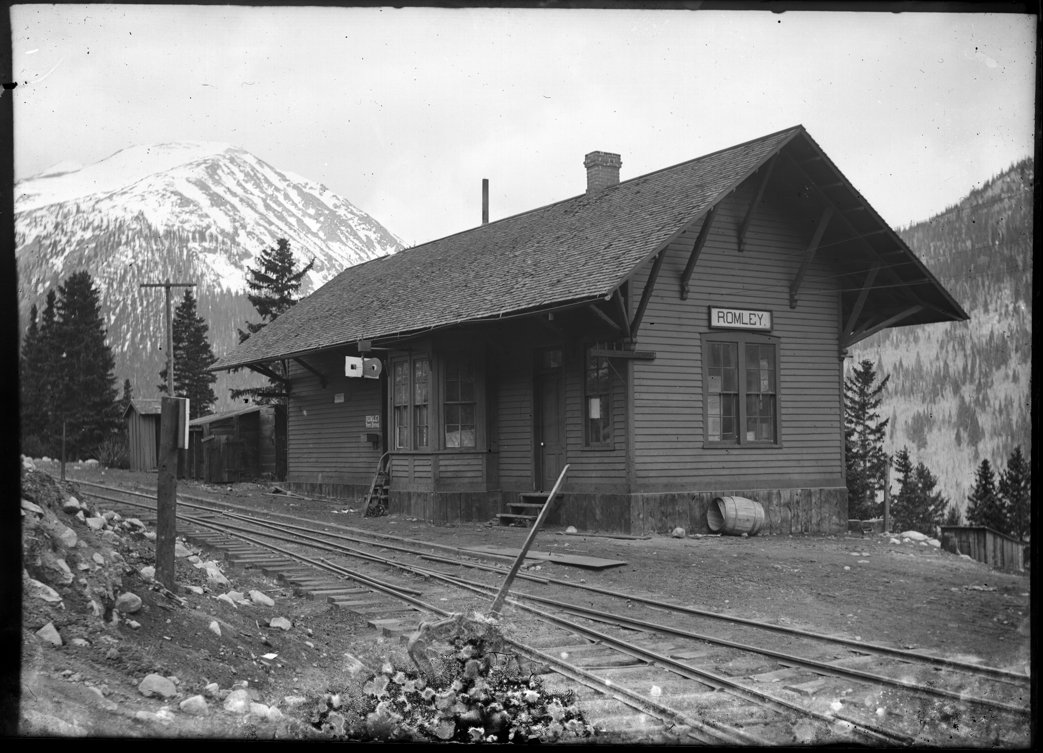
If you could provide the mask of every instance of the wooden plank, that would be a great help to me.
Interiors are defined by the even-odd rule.
[[[562,554],[531,550],[527,553],[527,557],[535,560],[551,562],[557,564],[574,566],[591,569],[603,569],[628,564],[624,561],[612,560],[582,555]],[[521,549],[488,545],[483,545],[463,550],[463,551],[497,556],[515,558]]]

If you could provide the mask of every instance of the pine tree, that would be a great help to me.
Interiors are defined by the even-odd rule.
[[[119,426],[117,395],[114,373],[115,359],[106,341],[107,331],[101,315],[99,294],[89,273],[83,271],[72,274],[59,289],[56,304],[56,318],[53,343],[58,365],[54,382],[56,388],[54,404],[60,421],[64,422],[66,430],[66,456],[73,458],[95,454],[103,442],[115,432]]]
[[[38,324],[38,311],[35,304],[30,308],[29,322],[23,339],[19,362],[20,384],[20,408],[22,452],[33,457],[40,457],[47,453],[46,421],[45,358],[44,343],[41,337]]]
[[[133,397],[133,389],[129,378],[124,380],[122,398],[121,396],[119,407],[121,416],[123,416],[132,403]]]
[[[849,517],[855,519],[868,519],[877,514],[879,506],[876,500],[876,493],[883,488],[887,458],[883,445],[888,419],[880,420],[878,409],[882,401],[881,395],[887,384],[889,377],[884,377],[877,385],[877,376],[871,361],[864,360],[844,382],[845,448],[845,458],[849,506]]]
[[[945,526],[952,526],[957,527],[962,525],[962,519],[960,511],[955,504],[951,504],[947,510],[942,525]]]
[[[217,360],[208,339],[208,326],[203,318],[198,315],[196,301],[190,290],[186,290],[183,299],[176,309],[173,317],[172,328],[174,375],[173,383],[175,395],[189,398],[189,413],[191,420],[209,414],[216,399],[212,386],[217,376],[207,369]],[[167,394],[167,366],[158,373],[163,383],[157,386],[162,394]]]
[[[238,330],[240,343],[244,341],[280,316],[296,304],[303,278],[314,266],[315,258],[298,270],[288,240],[280,237],[275,248],[265,249],[260,255],[257,267],[248,268],[247,284],[250,291],[247,297],[261,317],[261,321],[256,323],[247,322],[245,330]],[[270,370],[276,375],[267,387],[238,389],[231,390],[231,398],[251,398],[259,404],[275,403],[285,400],[285,391],[281,378],[288,374],[288,367],[285,361],[269,364]]]
[[[904,447],[896,458],[896,467],[899,471],[900,481],[899,491],[894,497],[892,505],[892,528],[897,531],[914,530],[932,535],[942,520],[949,502],[941,493],[936,491],[937,479],[921,461],[913,468],[907,451]]]
[[[1003,499],[997,494],[995,474],[988,460],[984,458],[976,471],[974,485],[968,499],[966,514],[968,524],[975,526],[984,526],[1000,532],[1005,532],[1008,528],[1008,518]]]
[[[1007,527],[1005,531],[1022,542],[1030,530],[1031,518],[1030,471],[1021,450],[1021,446],[1016,446],[1008,459],[1006,469],[1001,473],[998,485],[998,496],[1002,499],[1007,515]]]

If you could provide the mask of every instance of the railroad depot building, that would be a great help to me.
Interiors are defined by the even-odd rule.
[[[487,521],[534,491],[550,491],[565,463],[570,466],[551,521],[585,530],[633,533],[706,530],[706,510],[716,496],[733,495],[758,501],[765,511],[764,532],[840,532],[847,528],[843,422],[843,364],[848,346],[885,328],[966,319],[968,315],[844,177],[801,125],[642,176],[620,182],[620,155],[596,151],[586,155],[588,189],[581,195],[349,268],[214,364],[215,370],[247,367],[269,374],[272,361],[288,363],[287,486],[301,492],[338,496],[366,495],[382,457],[389,464],[389,511],[436,522]]]

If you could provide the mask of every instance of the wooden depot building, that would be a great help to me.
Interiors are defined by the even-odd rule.
[[[843,360],[850,345],[886,328],[966,319],[968,315],[852,186],[801,125],[642,176],[620,182],[620,156],[600,151],[586,155],[586,193],[349,268],[215,363],[216,370],[246,367],[271,375],[270,362],[288,362],[287,485],[303,493],[364,496],[385,453],[390,473],[389,510],[434,522],[485,521],[552,487],[565,463],[570,466],[552,521],[586,530],[640,533],[706,530],[706,510],[716,496],[736,495],[762,504],[765,532],[840,532],[847,527],[843,422]]]

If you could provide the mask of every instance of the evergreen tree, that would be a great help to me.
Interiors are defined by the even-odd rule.
[[[59,289],[56,304],[56,319],[53,344],[58,363],[54,404],[66,430],[66,457],[75,458],[96,454],[103,441],[115,433],[119,426],[117,395],[114,373],[115,360],[106,341],[107,331],[101,315],[99,294],[89,273],[83,271],[72,274]]]
[[[129,378],[124,380],[122,398],[121,396],[119,408],[121,417],[125,414],[126,410],[130,407],[133,399],[133,389]]]
[[[961,513],[954,503],[949,506],[942,523],[943,526],[961,526],[962,522]]]
[[[246,322],[247,330],[238,329],[240,343],[244,341],[280,316],[296,304],[303,277],[314,267],[314,259],[299,270],[287,239],[279,238],[275,248],[267,248],[260,254],[257,267],[248,268],[247,284],[250,291],[247,297],[261,317],[261,321],[256,323]],[[263,404],[285,401],[285,389],[281,379],[289,373],[286,361],[269,364],[270,370],[276,375],[267,387],[238,389],[231,390],[231,398],[252,398],[255,402]]]
[[[189,413],[191,420],[210,413],[216,398],[212,388],[217,376],[207,369],[217,360],[208,339],[208,326],[203,318],[197,314],[196,301],[190,290],[186,290],[183,299],[175,311],[172,324],[174,375],[173,383],[175,395],[189,398]],[[162,394],[167,394],[167,366],[158,373],[162,381],[158,388]]]
[[[877,375],[871,361],[864,360],[844,382],[845,448],[845,458],[847,482],[849,497],[849,517],[855,519],[869,519],[880,511],[875,494],[883,488],[887,458],[882,446],[889,421],[880,419],[878,410],[882,401],[881,395],[889,380],[886,376],[877,384]]]
[[[1008,527],[1007,522],[1008,518],[1003,499],[997,494],[995,474],[988,459],[983,459],[976,470],[974,485],[968,499],[966,514],[968,524],[975,526],[984,526],[1000,532],[1005,532]]]
[[[44,454],[40,431],[44,418],[44,394],[41,388],[41,370],[42,356],[40,336],[37,320],[39,315],[35,304],[30,308],[29,321],[22,343],[19,360],[20,390],[19,397],[22,453],[34,457],[39,457]]]
[[[1024,540],[1025,535],[1029,533],[1031,520],[1030,471],[1021,450],[1020,446],[1016,446],[1008,459],[1006,469],[1001,473],[998,485],[998,496],[1002,499],[1007,515],[1007,527],[1005,531],[1020,540]]]
[[[940,524],[949,502],[941,493],[935,490],[937,479],[921,461],[913,469],[907,452],[903,447],[901,463],[896,456],[896,468],[900,463],[900,489],[893,499],[892,510],[892,526],[895,531],[914,530],[931,535]]]

